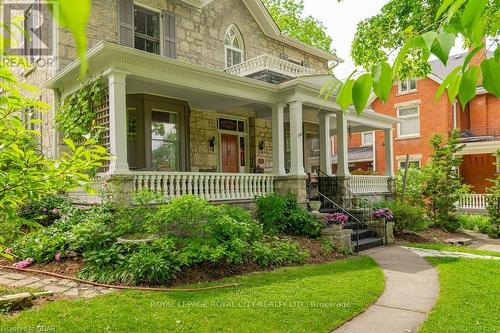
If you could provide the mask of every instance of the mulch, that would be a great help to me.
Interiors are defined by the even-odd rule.
[[[276,268],[297,265],[282,265],[274,267],[263,268],[252,262],[236,265],[226,265],[206,263],[185,268],[177,274],[175,279],[170,286],[175,286],[194,283],[218,281],[228,277],[239,275],[244,275],[256,272],[271,271]],[[318,264],[330,262],[345,258],[346,256],[334,251],[329,252],[325,251],[321,239],[313,239],[302,237],[287,237],[287,238],[299,243],[302,249],[309,251],[309,257],[305,259],[305,264]],[[37,270],[59,274],[71,277],[76,277],[77,272],[81,270],[84,264],[80,256],[60,262],[40,263],[33,264],[30,268]],[[0,257],[0,265],[4,265],[11,266],[12,262]],[[49,277],[42,274],[32,274],[44,277]]]
[[[402,232],[395,235],[396,241],[400,243],[437,243],[444,243],[446,240],[454,238],[470,238],[467,234],[459,231],[457,232],[448,232],[438,228],[433,227],[423,231],[414,232],[408,231]]]

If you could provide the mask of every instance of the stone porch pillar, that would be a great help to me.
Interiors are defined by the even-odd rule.
[[[126,79],[127,73],[122,71],[111,69],[104,74],[108,77],[109,97],[109,118],[110,152],[114,159],[110,161],[109,171],[110,174],[125,174],[129,172],[127,157],[127,125],[126,102]]]
[[[385,156],[386,176],[393,178],[394,176],[394,164],[393,153],[394,155],[393,148],[393,135],[392,128],[386,128],[388,129],[384,129],[384,138],[385,152]]]
[[[331,146],[330,123],[330,115],[326,113],[319,113],[319,125],[320,147],[320,170],[331,176],[332,171],[331,162]]]
[[[275,175],[282,176],[286,174],[285,169],[285,145],[284,140],[285,136],[284,129],[284,110],[286,105],[282,103],[279,103],[272,106],[272,138],[273,160],[273,172]]]

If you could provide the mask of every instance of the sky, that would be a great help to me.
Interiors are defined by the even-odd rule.
[[[378,14],[380,10],[389,0],[344,0],[339,3],[335,0],[304,0],[305,7],[304,12],[305,15],[310,15],[323,22],[327,27],[328,33],[333,39],[333,46],[337,52],[337,55],[346,62],[338,65],[334,72],[338,78],[343,79],[347,77],[355,68],[350,56],[351,43],[355,33],[357,24],[361,21],[367,18]],[[452,50],[450,54],[455,54],[461,52],[461,46],[459,42]]]

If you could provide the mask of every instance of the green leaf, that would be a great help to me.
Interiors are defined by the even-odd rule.
[[[353,103],[355,107],[357,114],[359,115],[363,112],[366,107],[371,92],[372,84],[372,78],[370,74],[363,74],[356,80],[352,89],[352,95]]]
[[[353,87],[355,82],[353,79],[348,79],[341,87],[337,96],[337,102],[343,111],[347,110],[347,107],[353,103],[352,94]]]
[[[435,16],[435,20],[437,20],[445,10],[449,8],[450,6],[454,1],[455,0],[444,0],[438,9]]]
[[[485,60],[481,63],[482,77],[482,83],[485,89],[489,92],[495,95],[496,97],[500,98],[500,63],[491,57],[490,59]]]
[[[387,102],[389,94],[391,90],[392,86],[392,68],[387,62],[383,62],[376,65],[372,72],[372,81],[374,92],[379,98],[385,102]]]
[[[481,15],[486,7],[488,0],[469,0],[462,14],[461,21],[462,26],[465,30],[469,30],[478,24],[481,17]]]
[[[448,97],[450,101],[454,101],[458,93],[460,87],[460,83],[462,79],[462,74],[458,74],[453,77],[448,86]]]
[[[455,34],[445,31],[441,31],[438,35],[435,40],[431,49],[432,53],[440,59],[442,63],[446,65],[448,60],[449,54],[451,50],[455,43],[455,38],[456,38]]]
[[[462,5],[465,1],[466,0],[455,0],[453,4],[449,7],[446,20],[445,21],[447,24],[451,20],[457,11]]]
[[[500,48],[497,47],[494,52],[494,59],[498,62],[500,62]]]
[[[469,101],[475,97],[480,71],[479,67],[471,67],[465,71],[462,77],[460,84],[458,96],[463,110]]]
[[[449,85],[454,79],[457,73],[460,71],[461,67],[459,66],[458,66],[451,71],[443,81],[439,87],[435,95],[436,102],[438,100],[443,93],[448,87]]]
[[[57,3],[57,7],[55,11],[55,15],[56,19],[61,26],[69,30],[72,34],[75,40],[77,49],[77,53],[81,60],[80,73],[82,76],[86,73],[88,65],[84,57],[87,48],[86,27],[91,11],[91,1],[87,0],[59,0]]]
[[[417,37],[415,41],[415,46],[420,48],[424,50],[424,48],[427,53],[430,53],[434,42],[436,39],[438,35],[438,33],[434,31],[429,31]]]
[[[404,43],[397,56],[393,64],[393,79],[395,79],[398,75],[401,64],[401,63],[411,48],[415,43],[415,40],[409,40]]]

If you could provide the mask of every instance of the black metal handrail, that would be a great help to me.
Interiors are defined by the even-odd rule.
[[[355,228],[355,232],[356,238],[355,236],[356,244],[356,254],[359,254],[359,226],[363,224],[362,223],[357,217],[352,214],[347,210],[329,198],[318,190],[313,187],[310,182],[307,183],[308,193],[312,193],[309,191],[313,191],[315,192],[317,196],[321,197],[337,208],[340,211],[348,216],[351,220],[355,222],[356,230]]]
[[[354,209],[361,212],[364,221],[360,221],[361,225],[365,228],[367,228],[376,233],[377,231],[365,222],[371,221],[373,216],[373,212],[376,208],[372,202],[366,199],[362,198],[358,195],[351,191],[350,189],[339,182],[337,182],[338,190],[336,191],[340,192],[343,190],[348,195],[349,209]],[[328,178],[336,178],[330,175],[319,169],[317,171],[318,175],[322,175]],[[386,244],[387,236],[387,227],[385,222],[384,225],[384,234],[383,238],[384,240],[384,244]]]

